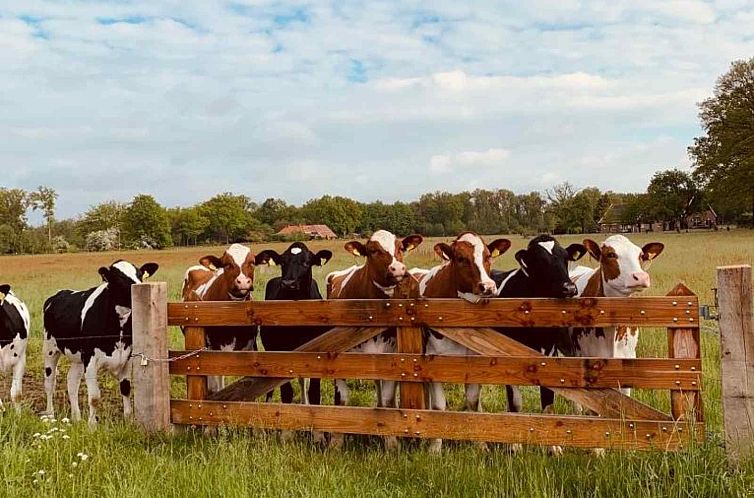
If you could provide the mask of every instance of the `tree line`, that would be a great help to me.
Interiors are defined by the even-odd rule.
[[[326,195],[296,206],[274,197],[258,203],[244,195],[224,192],[194,206],[166,208],[160,205],[152,195],[140,194],[127,203],[112,201],[93,206],[80,216],[59,220],[55,217],[58,195],[52,187],[42,186],[33,191],[0,187],[0,254],[107,250],[137,248],[163,248],[175,245],[223,244],[240,241],[255,242],[275,239],[277,231],[288,224],[326,224],[339,236],[368,235],[380,227],[401,235],[416,232],[429,236],[453,236],[464,230],[472,230],[482,234],[587,233],[597,230],[599,222],[611,206],[620,205],[616,221],[626,226],[660,222],[667,228],[683,229],[689,215],[712,206],[726,223],[751,224],[754,210],[754,61],[734,61],[729,71],[718,79],[713,96],[699,104],[703,135],[696,138],[688,150],[693,163],[693,170],[669,169],[655,174],[644,193],[603,192],[594,187],[579,189],[568,183],[559,184],[544,192],[516,193],[505,189],[426,193],[413,202],[361,202],[346,197]],[[29,226],[28,214],[39,210],[44,220],[44,226]]]

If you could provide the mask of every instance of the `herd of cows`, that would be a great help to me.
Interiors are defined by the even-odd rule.
[[[662,253],[664,245],[656,242],[639,247],[620,234],[611,236],[600,244],[590,239],[564,248],[550,235],[539,235],[514,255],[519,267],[508,271],[491,270],[491,261],[511,248],[510,240],[500,238],[486,244],[478,234],[463,232],[451,244],[437,243],[433,249],[443,262],[431,269],[407,268],[403,257],[423,242],[422,236],[414,235],[401,239],[386,230],[378,230],[367,242],[352,241],[345,244],[346,252],[366,259],[363,264],[330,273],[327,277],[326,299],[382,299],[394,297],[462,298],[472,302],[491,297],[514,298],[628,297],[650,286],[647,264]],[[82,419],[77,396],[82,375],[87,387],[89,425],[97,424],[96,408],[101,397],[96,374],[103,367],[118,379],[126,418],[131,414],[129,366],[131,355],[131,286],[157,273],[158,263],[147,263],[138,267],[122,259],[98,270],[103,282],[98,286],[84,291],[62,290],[45,300],[43,349],[45,389],[47,397],[46,415],[54,415],[53,399],[60,356],[71,360],[66,382],[73,421]],[[241,301],[251,299],[255,265],[280,266],[282,275],[267,282],[265,300],[323,299],[311,269],[325,264],[332,258],[332,251],[311,252],[305,244],[296,241],[281,254],[269,249],[254,255],[249,247],[234,243],[220,257],[206,256],[186,271],[182,292],[184,301]],[[502,333],[546,354],[593,357],[635,357],[639,331],[633,327],[590,329],[497,329]],[[25,304],[6,285],[0,285],[0,372],[12,371],[10,400],[19,407],[31,317]],[[248,327],[208,327],[207,344],[211,350],[256,350],[258,334],[265,351],[291,351],[326,331],[329,327]],[[430,330],[425,336],[425,354],[473,355],[472,351]],[[376,353],[396,353],[396,332],[389,330],[356,347],[353,351]],[[396,406],[396,382],[376,381],[378,407]],[[311,379],[307,390],[301,378],[301,402],[320,404],[320,379]],[[429,385],[430,408],[440,410],[447,409],[442,382]],[[466,410],[481,410],[480,385],[466,385],[465,396]],[[344,379],[335,381],[335,405],[348,405],[349,389]],[[522,398],[516,387],[506,387],[510,411],[520,411]],[[554,393],[544,387],[540,390],[542,409],[546,412],[552,409]],[[568,266],[588,253],[598,263],[598,267]],[[223,389],[223,377],[209,377],[208,388],[212,393]],[[294,401],[291,384],[281,386],[282,403]],[[342,436],[331,436],[330,446],[341,445]],[[443,441],[432,441],[431,450],[440,450]],[[386,438],[388,448],[397,444],[396,438]]]

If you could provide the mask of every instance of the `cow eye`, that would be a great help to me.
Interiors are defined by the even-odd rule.
[[[609,259],[617,259],[618,257],[619,256],[615,253],[609,253],[605,256]]]

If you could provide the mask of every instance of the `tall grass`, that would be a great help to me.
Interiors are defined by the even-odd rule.
[[[311,445],[302,434],[293,443],[281,443],[273,432],[224,429],[214,438],[190,430],[173,435],[149,436],[121,420],[119,396],[113,380],[103,376],[102,422],[95,432],[81,424],[71,425],[61,422],[68,408],[60,385],[55,403],[60,412],[56,421],[42,421],[35,414],[44,407],[40,350],[42,301],[59,288],[85,288],[98,284],[97,268],[121,257],[137,263],[156,260],[162,267],[154,278],[168,281],[171,300],[178,300],[184,269],[206,253],[218,254],[223,248],[200,248],[153,252],[0,257],[0,281],[11,283],[32,310],[33,329],[24,388],[25,410],[19,415],[10,410],[0,414],[0,478],[7,486],[0,488],[0,496],[281,496],[644,496],[744,496],[754,494],[754,464],[749,461],[737,470],[728,469],[721,445],[722,420],[719,377],[719,340],[716,322],[703,324],[704,398],[708,432],[707,443],[677,453],[611,452],[602,460],[585,451],[570,450],[561,458],[548,457],[541,448],[529,448],[523,454],[511,455],[501,446],[481,454],[474,444],[449,444],[442,455],[432,456],[416,443],[405,444],[401,453],[384,453],[378,439],[353,437],[342,452],[323,451]],[[711,302],[715,265],[752,262],[754,233],[742,232],[640,235],[631,238],[641,245],[653,238],[666,243],[666,251],[651,267],[653,283],[648,294],[663,295],[681,280],[700,295],[701,302]],[[639,356],[666,356],[667,339],[665,330],[642,330]],[[321,286],[325,273],[354,264],[355,259],[342,251],[342,242],[315,242],[313,249],[331,248],[336,256],[326,267],[314,270]],[[409,267],[434,265],[433,240],[428,240],[406,258]],[[483,396],[485,410],[494,412],[506,409],[502,388],[485,386]],[[638,390],[635,397],[667,411],[670,397],[664,391]],[[354,382],[353,404],[370,405],[375,397],[370,382]],[[514,268],[513,253],[527,241],[512,235],[513,249],[496,260],[496,268]],[[262,299],[265,283],[280,271],[264,267],[257,270],[255,298]],[[449,406],[458,410],[462,405],[462,388],[453,385],[449,390]],[[538,397],[534,389],[525,389],[525,409],[537,412]],[[0,395],[7,399],[9,378],[0,376]],[[174,395],[180,396],[185,388],[181,378],[174,378]],[[325,402],[332,402],[332,386],[323,382]],[[172,331],[174,348],[182,346],[180,332]],[[269,246],[281,250],[286,244],[254,245],[255,252]],[[567,413],[571,407],[559,399],[556,410]],[[563,244],[583,237],[562,237]]]

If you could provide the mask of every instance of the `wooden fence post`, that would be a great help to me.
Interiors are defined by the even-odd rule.
[[[700,359],[700,337],[699,328],[668,328],[668,357],[678,359]],[[697,391],[671,390],[671,412],[674,420],[703,422],[703,411],[701,407],[701,397]],[[673,304],[678,308],[678,323],[690,323],[689,320],[699,320],[698,315],[692,307],[692,301],[688,297],[695,297],[694,293],[683,284],[679,283],[669,292],[667,296],[676,296],[680,299]],[[697,382],[701,381],[701,376]]]
[[[187,399],[192,400],[203,400],[207,398],[208,389],[207,388],[207,376],[187,375]],[[185,337],[185,349],[188,351],[200,350],[206,347],[206,339],[204,327],[185,327],[184,331]]]
[[[152,361],[148,359],[166,359],[168,354],[167,297],[167,284],[163,282],[133,284],[131,288],[132,302],[132,326],[133,342],[132,351],[135,356],[131,359],[134,385],[134,412],[136,421],[145,429],[151,432],[170,430],[170,380],[168,363],[164,361]]]
[[[719,321],[721,340],[721,361],[722,395],[726,441],[726,450],[732,462],[737,462],[754,452],[754,335],[752,285],[752,268],[748,265],[717,267],[719,310]]]
[[[422,327],[397,327],[397,344],[399,353],[407,353],[422,354]],[[425,409],[425,400],[423,384],[416,382],[400,382],[400,407],[408,409]],[[415,372],[412,365],[407,365],[405,375],[421,375],[421,372]]]

